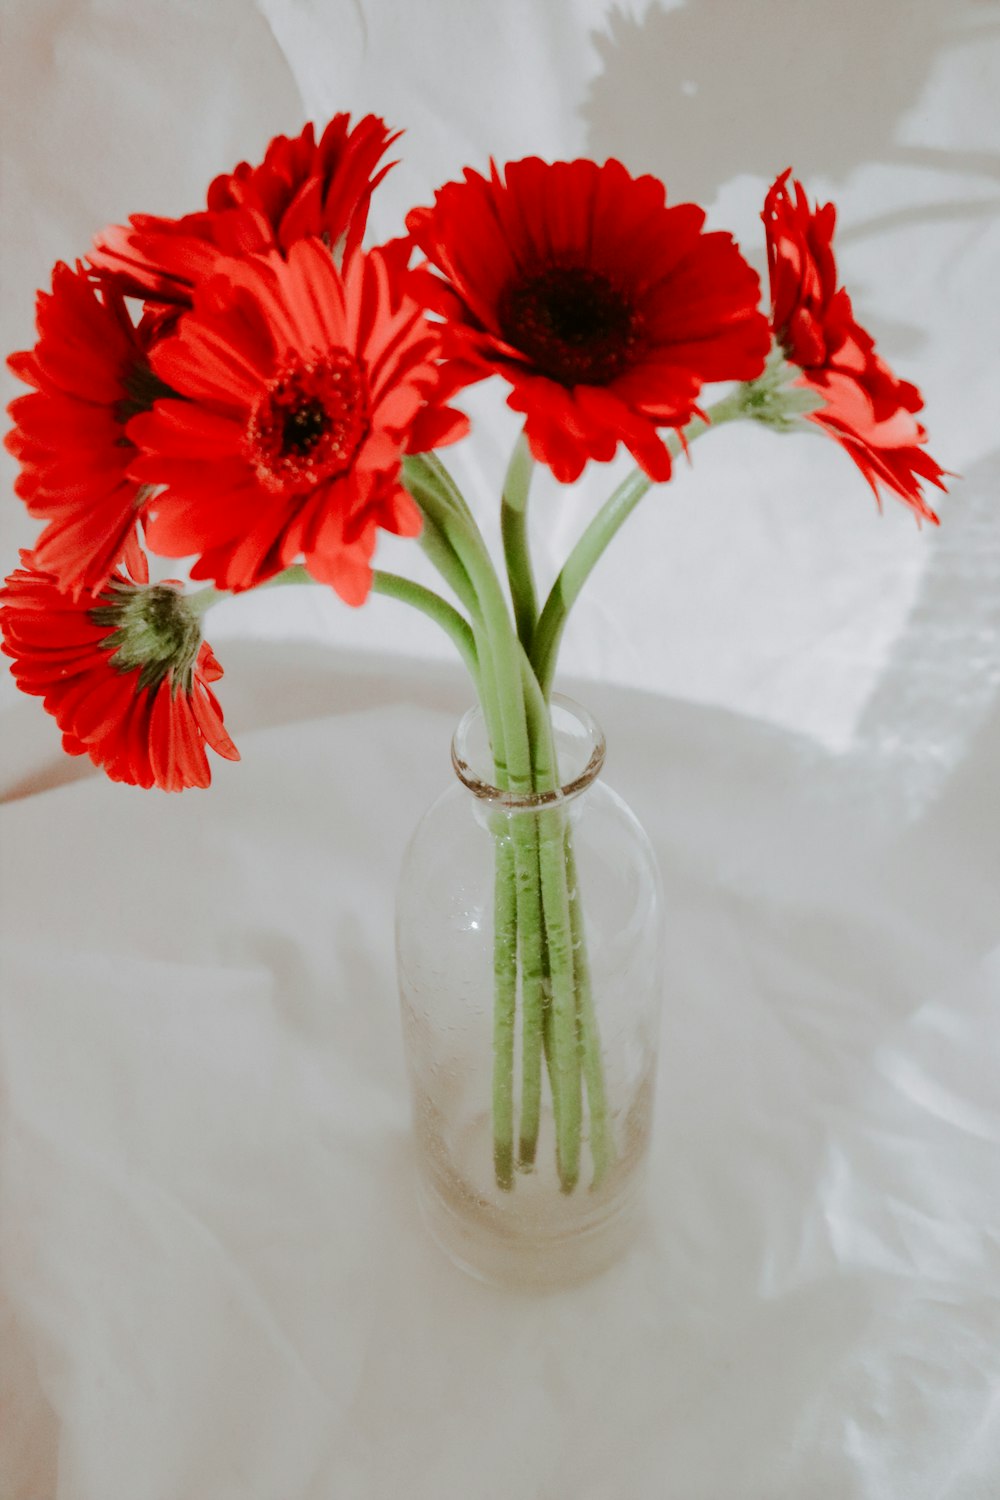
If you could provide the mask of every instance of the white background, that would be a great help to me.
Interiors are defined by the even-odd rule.
[[[998,1119],[1000,905],[1000,232],[1000,5],[929,0],[691,0],[688,6],[366,1],[4,0],[2,16],[2,346],[31,345],[33,292],[106,221],[197,208],[211,176],[337,109],[378,112],[407,131],[371,219],[377,237],[463,167],[526,154],[616,156],[703,203],[762,269],[762,194],[787,164],[840,213],[840,271],[886,359],[925,393],[934,457],[961,476],[923,531],[891,496],[881,517],[854,467],[832,443],[736,428],[708,436],[628,523],[576,611],[563,658],[569,682],[606,723],[610,780],[632,801],[658,846],[671,907],[671,953],[650,1225],[634,1256],[594,1286],[541,1303],[489,1292],[458,1278],[424,1241],[409,1190],[405,1089],[393,1006],[391,884],[408,831],[446,776],[447,738],[466,691],[431,625],[380,599],[355,612],[315,589],[233,601],[210,616],[209,635],[227,671],[219,693],[244,759],[205,793],[170,799],[114,787],[60,753],[51,720],[2,682],[3,984],[0,1114],[0,1495],[11,1500],[291,1500],[514,1495],[555,1500],[992,1500],[1000,1490]],[[514,420],[491,385],[469,399],[477,431],[453,458],[488,532]],[[594,468],[570,493],[539,480],[531,517],[546,578],[619,472]],[[36,532],[8,487],[0,540],[6,572]],[[379,562],[421,575],[414,548],[395,542]]]

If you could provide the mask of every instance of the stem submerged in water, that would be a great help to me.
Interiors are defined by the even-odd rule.
[[[494,983],[492,1105],[495,1179],[503,1191],[513,1188],[517,1003],[521,1005],[521,1079],[517,1164],[524,1171],[536,1163],[545,1064],[550,1076],[559,1185],[568,1194],[577,1186],[581,1168],[584,1082],[587,1096],[594,1186],[604,1177],[610,1157],[602,1062],[586,958],[582,909],[565,808],[559,800],[537,808],[529,800],[538,793],[558,793],[560,782],[550,715],[543,687],[528,657],[535,638],[537,606],[527,553],[524,521],[531,462],[522,438],[508,470],[503,513],[505,547],[514,620],[474,518],[442,464],[425,458],[406,459],[405,478],[425,517],[424,548],[469,614],[465,656],[476,663],[476,682],[493,753],[497,788],[512,798],[509,808],[498,808],[490,821],[494,844]],[[451,606],[411,597],[454,633]]]
[[[570,823],[567,818],[564,840],[564,854],[569,890],[571,927],[572,931],[575,986],[584,1077],[586,1083],[590,1146],[593,1168],[592,1189],[600,1185],[614,1159],[614,1145],[608,1118],[604,1072],[599,1034],[593,998],[582,906]]]
[[[493,1028],[493,1108],[494,1170],[498,1186],[505,1190],[512,1188],[514,1156],[514,1110],[513,1087],[517,982],[518,974],[517,954],[518,934],[513,846],[507,830],[497,826],[494,831],[495,865],[494,898],[494,995]]]

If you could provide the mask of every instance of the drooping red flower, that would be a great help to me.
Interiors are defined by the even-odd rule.
[[[398,291],[399,251],[356,252],[341,274],[324,244],[308,238],[290,246],[287,261],[276,254],[233,260],[196,292],[193,307],[153,353],[154,370],[184,399],[165,398],[130,424],[129,435],[142,452],[130,471],[140,482],[167,487],[156,496],[147,533],[152,548],[166,556],[201,555],[191,574],[235,591],[257,585],[301,556],[315,579],[332,585],[346,602],[359,605],[367,596],[378,528],[409,537],[421,531],[421,514],[401,484],[401,456],[454,440],[466,430],[467,419],[445,407],[437,334],[415,303]]]
[[[30,566],[14,570],[0,590],[0,628],[3,653],[13,659],[13,674],[21,690],[40,698],[63,732],[63,748],[72,755],[87,754],[112,780],[172,791],[211,784],[206,745],[228,760],[240,758],[223,725],[221,709],[209,686],[223,673],[207,642],[201,641],[198,615],[174,584],[142,585],[117,572],[101,591],[72,598],[52,575]]]
[[[315,237],[348,256],[360,245],[364,233],[371,195],[392,164],[378,165],[400,133],[390,133],[383,120],[368,114],[351,129],[349,114],[340,113],[328,123],[318,143],[311,123],[295,138],[279,136],[272,140],[260,165],[239,164],[233,172],[216,177],[208,190],[206,210],[175,219],[143,214],[131,216],[128,226],[110,226],[96,236],[90,262],[116,276],[125,292],[158,302],[189,306],[194,288],[212,274],[223,256],[277,250],[285,254],[298,239]]]
[[[632,177],[616,160],[547,163],[532,157],[491,171],[489,180],[467,168],[464,181],[444,185],[431,208],[415,209],[406,220],[413,241],[446,279],[427,274],[419,279],[426,305],[445,317],[444,346],[466,384],[496,372],[512,384],[508,405],[526,415],[525,431],[533,454],[566,483],[577,478],[589,459],[610,460],[622,441],[654,481],[670,477],[670,457],[657,427],[681,427],[692,417],[703,382],[753,378],[761,372],[770,343],[766,321],[758,311],[759,281],[727,233],[703,233],[705,213],[693,204],[666,207],[664,185],[652,176]]]
[[[927,433],[914,416],[924,405],[917,387],[898,378],[875,352],[874,339],[856,322],[848,292],[838,285],[833,246],[836,213],[833,203],[811,209],[803,186],[795,180],[791,196],[786,170],[768,191],[763,215],[766,231],[774,336],[788,360],[802,370],[800,384],[815,391],[827,403],[807,417],[835,438],[858,466],[880,501],[879,484],[883,484],[905,501],[920,518],[939,523],[922,495],[921,480],[945,490],[945,472],[924,449]]]
[[[164,389],[152,374],[148,358],[157,328],[148,320],[134,327],[117,287],[61,263],[54,268],[51,293],[38,293],[36,322],[39,339],[33,350],[13,354],[7,362],[16,376],[35,389],[29,394],[15,399],[7,409],[15,424],[4,443],[22,466],[14,487],[32,516],[50,520],[32,551],[33,566],[52,573],[70,594],[99,591],[121,560],[140,567],[136,528],[149,492],[126,472],[135,451],[125,432],[130,417],[150,407],[155,394]]]

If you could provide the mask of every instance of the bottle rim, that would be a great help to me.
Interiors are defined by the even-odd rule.
[[[578,766],[558,787],[538,791],[522,792],[496,786],[475,763],[470,747],[474,732],[480,729],[488,752],[482,708],[477,704],[463,715],[455,731],[451,746],[452,766],[460,782],[479,800],[500,806],[507,811],[534,810],[562,803],[578,795],[592,785],[602,770],[606,755],[606,743],[603,731],[592,715],[577,702],[561,694],[552,693],[551,708],[560,711],[564,741],[571,725],[576,729],[576,761],[589,745],[589,753],[582,768]],[[553,729],[558,753],[561,725],[554,722]]]

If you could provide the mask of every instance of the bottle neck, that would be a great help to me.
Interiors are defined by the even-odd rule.
[[[550,707],[553,740],[559,771],[558,789],[525,794],[512,792],[497,785],[498,776],[484,716],[479,705],[465,713],[456,730],[452,742],[452,765],[458,779],[471,795],[484,802],[501,804],[508,810],[532,810],[563,802],[584,792],[599,777],[605,758],[606,746],[603,731],[587,710],[572,700],[553,693]]]

